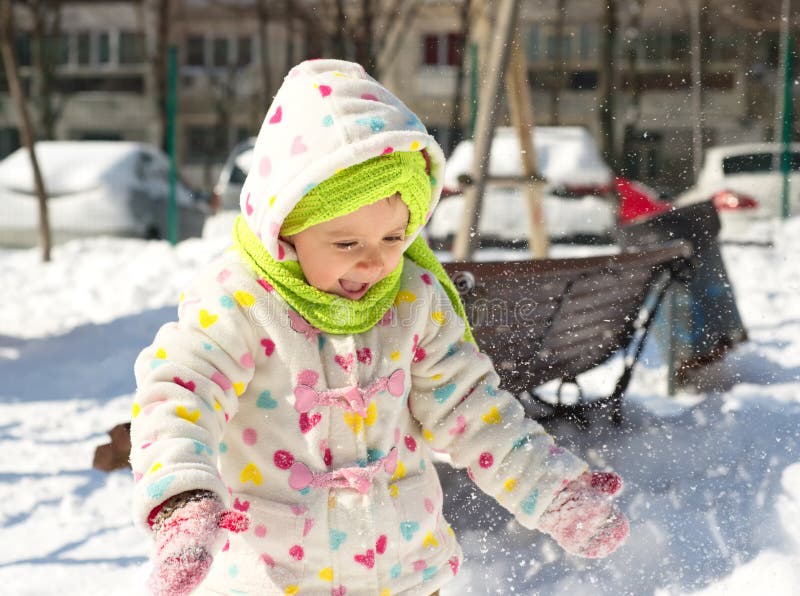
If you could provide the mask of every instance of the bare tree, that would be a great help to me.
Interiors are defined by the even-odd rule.
[[[619,161],[619,171],[629,177],[627,154],[632,150],[631,144],[634,141],[642,114],[642,105],[643,87],[641,74],[639,70],[638,60],[641,41],[642,18],[647,0],[630,0],[626,8],[628,20],[625,28],[624,47],[623,55],[626,66],[625,87],[629,89],[629,103],[623,113],[624,128],[622,144],[622,155]]]
[[[57,72],[61,56],[60,52],[63,47],[61,27],[62,2],[58,0],[19,0],[13,4],[25,8],[29,13],[32,26],[30,32],[32,65],[37,90],[32,101],[37,109],[38,121],[37,129],[40,137],[52,140],[56,135],[55,131],[58,120],[63,112],[66,96],[62,93],[60,98],[56,98]]]
[[[29,153],[39,207],[39,223],[41,256],[43,261],[50,261],[51,255],[51,239],[46,194],[44,184],[35,150],[35,138],[34,129],[28,112],[26,99],[21,85],[12,43],[14,38],[13,9],[11,0],[0,0],[0,50],[11,94],[14,99],[20,119],[20,136]]]
[[[167,137],[168,132],[167,93],[167,72],[168,48],[170,41],[171,4],[170,0],[153,0],[153,5],[151,9],[155,18],[155,26],[156,36],[154,52],[149,61],[152,66],[155,85],[155,91],[156,113],[159,120],[159,129],[161,133],[161,147],[166,151],[169,145]]]
[[[464,133],[461,123],[461,115],[463,103],[464,83],[467,68],[466,45],[470,35],[470,14],[473,0],[462,0],[459,16],[459,46],[457,50],[459,58],[456,76],[456,82],[451,115],[450,132],[446,149],[448,154],[452,151],[458,141],[462,138]]]
[[[272,80],[270,64],[270,56],[268,40],[268,27],[272,16],[268,4],[268,0],[257,0],[256,7],[258,23],[260,56],[259,54],[262,97],[261,105],[268,105],[272,91]]]
[[[405,35],[411,30],[410,22],[416,14],[417,0],[361,0],[361,2],[347,2],[343,0],[325,0],[319,3],[319,10],[307,15],[313,20],[313,26],[326,41],[326,45],[335,57],[345,59],[353,57],[365,67],[374,77],[379,78],[382,72],[388,65],[392,57],[390,48],[397,48]]]
[[[566,65],[564,59],[565,23],[566,25],[566,0],[557,0],[556,5],[556,15],[554,36],[556,41],[554,46],[553,67],[551,74],[550,99],[551,124],[556,125],[561,125],[560,110],[560,97],[563,91],[565,84]]]
[[[612,166],[616,166],[614,118],[615,103],[614,98],[616,91],[614,87],[614,78],[616,69],[614,49],[618,32],[617,7],[617,0],[606,0],[602,20],[599,65],[600,63],[599,88],[600,101],[599,110],[599,117],[601,138],[600,143],[605,158]]]

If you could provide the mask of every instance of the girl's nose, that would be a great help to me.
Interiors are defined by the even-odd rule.
[[[359,268],[370,272],[382,269],[383,265],[383,260],[379,250],[371,250],[363,256],[363,257],[359,262]]]

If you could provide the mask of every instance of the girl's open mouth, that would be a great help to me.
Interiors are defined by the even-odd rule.
[[[365,294],[369,287],[368,283],[355,282],[341,279],[339,282],[340,286],[345,293],[345,297],[354,300],[358,300]]]

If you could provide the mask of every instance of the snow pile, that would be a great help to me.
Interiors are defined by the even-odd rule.
[[[442,466],[448,513],[467,555],[458,578],[442,594],[657,595],[698,594],[707,595],[796,594],[800,579],[800,300],[800,270],[793,258],[800,253],[800,220],[781,225],[774,247],[723,247],[724,255],[750,339],[701,376],[699,391],[666,398],[657,350],[648,349],[627,396],[622,428],[598,419],[584,432],[563,421],[552,428],[561,443],[581,453],[594,467],[618,470],[627,483],[620,502],[631,518],[632,535],[628,544],[605,561],[587,561],[568,557],[545,536],[522,529],[498,505],[474,489],[462,474]],[[52,264],[38,264],[36,251],[0,251],[0,448],[0,584],[8,595],[138,595],[148,571],[146,543],[129,518],[130,475],[125,471],[105,474],[90,468],[94,447],[107,441],[105,431],[128,418],[133,388],[132,360],[164,321],[174,319],[179,292],[202,263],[225,248],[223,239],[188,240],[174,248],[165,243],[99,238],[56,247]],[[601,392],[611,375],[597,370],[590,388]]]

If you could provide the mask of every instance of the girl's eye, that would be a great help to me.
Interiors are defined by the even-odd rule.
[[[344,250],[348,250],[354,248],[357,244],[357,242],[353,241],[350,241],[346,242],[335,242],[334,245],[336,248]]]
[[[388,236],[383,239],[387,242],[394,243],[405,241],[404,240],[404,236],[402,235],[395,235],[391,236]]]

